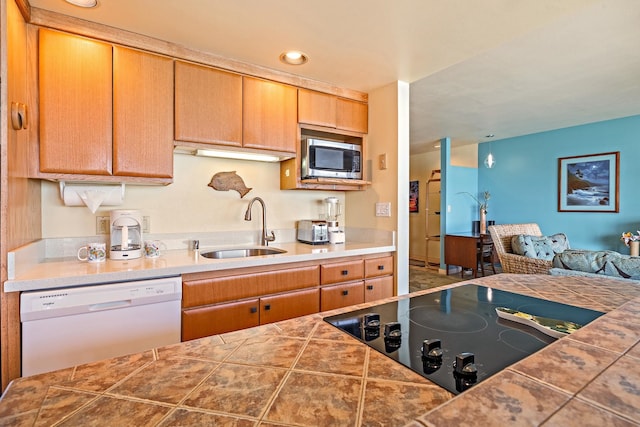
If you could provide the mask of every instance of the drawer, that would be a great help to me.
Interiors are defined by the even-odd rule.
[[[320,283],[323,285],[360,280],[364,278],[364,262],[360,259],[355,261],[351,261],[327,264],[320,265]]]
[[[182,341],[186,341],[203,337],[232,331],[260,325],[259,324],[259,299],[251,300],[183,310],[182,313]]]
[[[369,302],[378,300],[394,296],[394,283],[393,276],[387,276],[371,279],[365,280],[365,302]]]
[[[365,265],[365,277],[368,278],[388,275],[392,275],[394,271],[394,260],[393,256],[388,256],[384,257],[367,259],[364,261]]]
[[[318,286],[319,282],[319,266],[302,267],[251,274],[244,274],[207,279],[183,280],[183,295],[182,304],[183,308],[194,307],[222,302],[273,294]]]
[[[321,296],[320,301],[321,311],[325,311],[348,306],[363,303],[364,301],[364,281],[350,283],[320,288]]]
[[[319,288],[291,292],[279,295],[264,297],[260,299],[260,324],[264,324],[276,322],[319,312],[320,298],[320,293]]]

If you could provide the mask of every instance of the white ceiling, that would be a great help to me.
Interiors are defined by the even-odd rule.
[[[33,6],[124,29],[229,58],[288,72],[339,86],[366,92],[399,80],[411,83],[411,153],[433,150],[433,141],[449,136],[454,146],[484,141],[489,132],[497,139],[603,120],[640,114],[640,0],[628,0],[268,0],[100,0],[97,8],[85,9],[69,5],[62,0],[29,0]],[[311,58],[307,64],[295,67],[279,63],[277,56],[286,49],[299,49]]]

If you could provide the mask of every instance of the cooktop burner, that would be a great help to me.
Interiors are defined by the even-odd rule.
[[[556,338],[540,331],[535,327],[499,317],[495,309],[502,307],[520,312],[518,321],[530,315],[539,318],[556,319],[584,326],[605,313],[471,284],[324,318],[327,322],[360,340],[369,346],[456,394],[461,392],[553,342]]]

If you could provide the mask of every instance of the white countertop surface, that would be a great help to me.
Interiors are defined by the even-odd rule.
[[[195,251],[185,248],[164,250],[158,258],[141,258],[130,260],[108,260],[98,263],[79,262],[76,256],[46,257],[29,262],[22,261],[14,276],[4,284],[4,292],[28,291],[137,280],[174,276],[190,273],[217,270],[280,264],[313,260],[331,259],[336,257],[355,256],[396,251],[393,239],[377,236],[367,241],[348,241],[343,244],[310,245],[295,241],[291,242],[272,243],[270,247],[282,249],[287,253],[272,255],[225,259],[209,259],[201,256]],[[217,246],[213,245],[201,246],[200,253],[215,249],[235,247],[258,247],[250,244],[226,244]]]

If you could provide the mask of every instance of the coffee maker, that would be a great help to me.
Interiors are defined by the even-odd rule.
[[[109,257],[114,260],[122,260],[140,258],[142,255],[142,216],[139,210],[112,210],[110,213],[110,237],[111,235]]]

